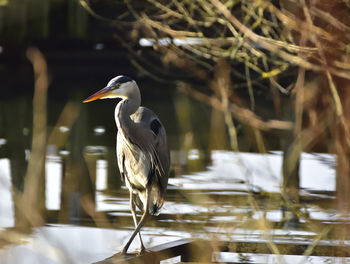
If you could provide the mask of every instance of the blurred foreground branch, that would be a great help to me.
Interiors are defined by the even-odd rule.
[[[43,183],[44,181],[47,133],[46,127],[47,113],[46,115],[47,92],[48,85],[47,70],[47,65],[42,53],[37,48],[29,48],[27,51],[27,58],[32,62],[35,78],[33,104],[33,131],[31,152],[24,184],[24,190],[23,194],[18,194],[18,201],[15,203],[18,208],[19,217],[15,218],[19,220],[18,227],[25,228],[42,225],[44,222],[40,211],[43,207],[43,199],[40,198],[44,195]]]

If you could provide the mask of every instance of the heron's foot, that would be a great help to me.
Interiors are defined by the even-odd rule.
[[[136,254],[131,253],[127,253],[128,248],[125,247],[122,249],[123,250],[118,253],[115,255],[121,256],[134,255]]]
[[[144,247],[142,247],[134,252],[138,255],[142,255],[146,253],[151,252]]]
[[[127,250],[124,249],[118,253],[117,252],[114,256],[118,258],[122,258],[128,256],[142,255],[146,253],[151,252],[144,247],[140,247],[142,248],[138,249],[131,253],[128,253]]]
[[[117,253],[112,256],[112,259],[119,260],[124,260],[129,256],[135,256],[135,254],[131,254],[126,252],[126,251],[123,250]]]

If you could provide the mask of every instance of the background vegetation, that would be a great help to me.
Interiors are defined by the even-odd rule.
[[[282,199],[284,207],[292,213],[289,220],[298,222],[300,218],[307,218],[301,209],[299,166],[301,152],[325,152],[337,155],[336,172],[336,200],[332,206],[345,216],[350,208],[350,46],[350,2],[345,0],[271,0],[267,1],[241,0],[176,0],[118,1],[96,0],[39,1],[0,0],[0,50],[1,56],[0,73],[7,89],[2,100],[2,113],[10,113],[5,100],[33,91],[20,88],[34,83],[33,109],[20,102],[14,115],[20,117],[17,124],[11,125],[9,114],[3,115],[1,133],[9,140],[12,176],[20,178],[14,182],[18,229],[42,225],[45,221],[42,204],[45,155],[47,145],[68,146],[71,152],[63,193],[83,192],[82,208],[101,225],[94,211],[94,199],[83,195],[93,189],[93,177],[83,186],[74,184],[89,174],[90,163],[84,152],[86,141],[83,135],[88,113],[79,105],[87,90],[77,89],[57,115],[55,124],[47,125],[47,89],[56,69],[46,67],[62,54],[52,55],[51,51],[66,47],[75,63],[59,67],[74,71],[74,84],[66,85],[63,81],[52,88],[51,96],[61,96],[58,88],[72,89],[83,78],[97,87],[106,81],[105,76],[124,69],[127,62],[127,73],[162,84],[163,89],[172,89],[181,92],[182,96],[177,99],[177,116],[183,121],[178,130],[186,130],[198,121],[200,129],[212,131],[209,140],[196,133],[184,135],[179,141],[183,148],[187,150],[200,142],[209,149],[225,149],[265,153],[272,149],[281,149],[284,154]],[[92,80],[78,70],[85,73],[90,70],[85,68],[83,58],[101,56],[91,52],[82,57],[74,57],[75,49],[86,45],[96,50],[107,47],[111,50],[119,50],[127,54],[127,59],[121,63],[120,55],[106,55],[113,63],[113,71],[108,64],[101,72],[100,80]],[[210,128],[197,119],[189,118],[187,95],[212,107]],[[340,241],[349,238],[349,230],[346,224],[339,224],[334,232]],[[26,123],[29,114],[33,113],[30,133],[26,140],[22,134],[22,123]],[[61,137],[57,130],[62,124],[73,129],[69,137]],[[23,73],[27,78],[8,81],[8,75],[13,76],[15,71]],[[29,162],[25,160],[24,150],[29,144],[31,151]],[[320,232],[321,237],[327,238],[328,232]],[[267,222],[263,222],[263,228],[269,229]],[[65,199],[67,209],[70,199]],[[309,175],[316,180],[318,175]],[[254,198],[250,204],[254,208]]]

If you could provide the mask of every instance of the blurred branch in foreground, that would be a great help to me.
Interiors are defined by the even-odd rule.
[[[33,131],[31,151],[27,172],[25,177],[23,194],[18,194],[16,198],[16,203],[17,208],[16,213],[17,227],[25,229],[29,227],[42,225],[44,222],[41,211],[44,207],[44,203],[42,198],[44,195],[44,184],[47,132],[47,120],[47,113],[46,109],[48,81],[47,72],[47,64],[41,52],[35,48],[29,48],[27,51],[27,56],[33,65],[33,69],[35,77],[33,104]]]

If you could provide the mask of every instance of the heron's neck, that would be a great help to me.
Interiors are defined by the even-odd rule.
[[[124,99],[118,103],[115,109],[115,119],[117,127],[123,131],[125,131],[125,129],[130,129],[136,124],[131,120],[130,115],[131,115],[136,112],[139,107],[141,102],[141,98],[139,94],[138,95],[131,98]]]

